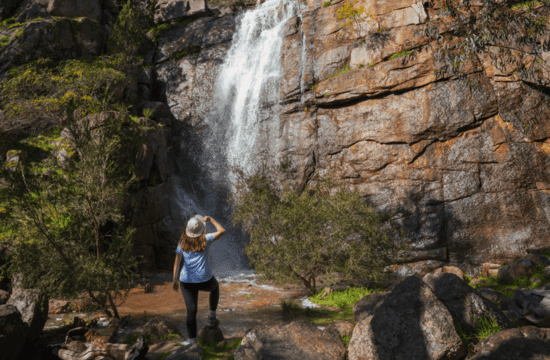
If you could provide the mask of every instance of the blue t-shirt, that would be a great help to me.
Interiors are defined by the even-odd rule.
[[[212,278],[211,264],[208,258],[210,245],[214,242],[215,237],[213,233],[205,235],[206,241],[205,250],[201,252],[185,252],[178,246],[175,252],[183,255],[183,264],[179,278],[181,282],[192,283],[198,283],[207,281]]]

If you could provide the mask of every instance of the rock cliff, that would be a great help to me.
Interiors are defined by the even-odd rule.
[[[373,207],[391,215],[404,229],[414,254],[414,263],[396,268],[403,275],[453,263],[469,273],[477,272],[484,261],[501,263],[519,257],[529,249],[548,244],[550,229],[550,163],[549,90],[519,79],[512,71],[498,70],[488,56],[473,57],[465,68],[473,85],[453,75],[438,71],[442,65],[434,55],[434,46],[424,34],[426,22],[437,20],[437,5],[429,9],[411,0],[363,0],[358,2],[379,18],[378,23],[367,26],[361,36],[341,29],[335,13],[342,3],[335,0],[327,7],[318,0],[311,0],[302,14],[287,22],[284,34],[280,94],[282,107],[277,117],[272,104],[261,104],[264,114],[257,144],[258,157],[279,168],[279,179],[299,188],[315,181],[316,177],[330,174],[362,194]],[[177,121],[195,126],[212,108],[215,79],[230,45],[236,24],[234,14],[199,19],[185,27],[162,33],[155,58],[156,94],[167,102]],[[192,46],[196,50],[191,54],[176,60],[175,54]],[[413,49],[412,55],[390,59],[391,55]],[[353,70],[337,76],[331,76],[347,66]]]

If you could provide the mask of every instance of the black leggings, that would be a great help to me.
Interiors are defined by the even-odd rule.
[[[210,310],[216,311],[219,299],[219,284],[213,275],[212,278],[206,282],[196,283],[190,283],[180,282],[180,289],[186,305],[187,311],[186,327],[188,332],[189,338],[195,338],[197,335],[197,321],[196,321],[198,297],[198,292],[201,291],[210,292],[209,300],[210,306]]]

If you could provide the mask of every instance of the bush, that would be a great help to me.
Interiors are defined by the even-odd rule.
[[[128,228],[122,213],[123,205],[133,180],[129,175],[132,162],[122,156],[121,146],[124,132],[121,119],[107,119],[102,122],[88,118],[76,122],[69,113],[65,123],[69,134],[65,148],[74,153],[72,157],[60,160],[53,151],[41,164],[52,172],[47,176],[36,175],[25,159],[11,168],[6,167],[2,173],[4,185],[0,190],[0,202],[6,209],[0,223],[3,232],[0,238],[0,245],[10,247],[10,266],[7,270],[8,274],[15,272],[21,274],[24,287],[41,289],[51,297],[75,298],[85,294],[102,308],[110,307],[118,319],[117,295],[124,295],[131,285],[133,274],[139,262],[132,254],[132,229]]]
[[[78,108],[83,116],[106,110],[123,110],[124,108],[116,93],[124,89],[127,79],[123,73],[114,69],[118,65],[113,61],[94,59],[82,59],[62,61],[58,63],[48,59],[42,59],[10,70],[10,79],[4,82],[0,90],[0,107],[4,112],[5,118],[0,124],[0,133],[18,133],[22,132],[39,133],[60,125],[67,112]]]
[[[144,32],[140,23],[140,19],[145,15],[140,9],[133,5],[133,1],[128,1],[121,10],[113,27],[113,32],[109,39],[109,50],[112,54],[116,54],[116,57],[120,59],[120,63],[124,70],[130,70],[139,65],[141,61],[138,57],[140,47],[145,38]]]
[[[262,175],[246,176],[240,172],[241,177],[236,186],[236,194],[232,201],[234,206],[233,219],[235,225],[240,225],[251,237],[244,250],[255,270],[267,279],[282,283],[291,280],[299,280],[307,288],[315,287],[315,278],[326,273],[328,280],[335,279],[337,272],[350,276],[357,276],[375,281],[380,281],[386,276],[382,269],[391,263],[391,257],[398,248],[395,242],[389,239],[396,234],[395,230],[387,229],[382,226],[384,218],[367,205],[358,193],[350,191],[334,183],[328,179],[319,181],[318,187],[310,187],[301,193],[285,187],[281,192],[276,191],[275,182]]]

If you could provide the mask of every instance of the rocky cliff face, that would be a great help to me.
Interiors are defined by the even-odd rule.
[[[281,169],[278,175],[282,181],[301,188],[321,176],[330,174],[359,192],[377,209],[394,216],[394,221],[403,226],[412,249],[409,258],[412,263],[394,268],[403,275],[452,263],[472,274],[485,261],[502,262],[519,257],[528,249],[548,245],[550,230],[550,160],[549,91],[520,80],[512,71],[498,70],[487,55],[472,58],[466,68],[474,87],[450,74],[435,72],[442,66],[433,55],[434,47],[423,34],[428,20],[437,21],[437,7],[428,9],[412,0],[363,0],[358,2],[380,18],[378,23],[369,23],[360,35],[340,29],[335,13],[342,3],[335,1],[323,7],[320,0],[310,0],[304,12],[287,22],[283,44],[280,116],[273,116],[269,103],[261,108],[266,114],[257,143],[263,159]],[[229,47],[236,26],[234,13],[202,18],[182,28],[168,31],[161,35],[155,59],[156,93],[168,103],[173,114],[181,123],[196,127],[212,108],[214,82]],[[415,49],[412,56],[388,59],[392,54]],[[175,54],[192,47],[194,53],[177,60]],[[339,76],[330,77],[347,65],[354,69]]]

